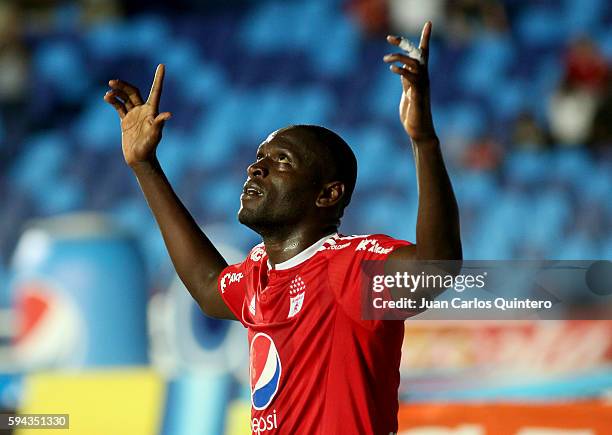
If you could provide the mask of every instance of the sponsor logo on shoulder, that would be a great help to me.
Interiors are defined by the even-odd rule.
[[[263,257],[265,254],[265,250],[261,247],[258,246],[253,249],[250,255],[251,260],[255,262],[259,262]]]
[[[350,242],[346,242],[348,243],[340,244],[333,244],[327,247],[326,249],[331,250],[339,250],[343,249],[347,247],[352,243]]]
[[[350,241],[345,243],[339,244],[337,242],[337,237],[336,237],[328,239],[321,247],[320,247],[318,251],[333,250],[340,250],[345,248],[349,246],[351,243]]]
[[[226,289],[227,285],[234,283],[240,282],[243,277],[243,273],[239,272],[239,273],[230,272],[232,273],[227,273],[221,278],[220,285],[222,293],[224,293]]]
[[[358,251],[364,251],[373,253],[378,254],[386,254],[390,253],[393,249],[393,247],[388,248],[384,248],[379,245],[377,240],[373,239],[365,239],[360,241],[358,245],[355,250]]]

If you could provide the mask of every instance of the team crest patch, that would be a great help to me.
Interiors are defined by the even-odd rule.
[[[304,300],[306,286],[302,278],[298,275],[291,281],[289,288],[290,300],[290,306],[288,316],[289,319],[294,316],[300,312],[302,308]]]

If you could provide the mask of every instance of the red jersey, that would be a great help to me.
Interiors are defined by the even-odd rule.
[[[218,288],[226,304],[248,331],[250,351],[250,377],[252,412],[251,427],[253,434],[305,434],[309,435],[362,434],[388,435],[397,431],[399,368],[404,329],[402,321],[361,320],[361,262],[369,260],[384,260],[396,248],[410,243],[383,235],[347,236],[335,235],[327,236],[289,260],[270,268],[263,243],[253,248],[244,262],[229,266],[219,275]]]

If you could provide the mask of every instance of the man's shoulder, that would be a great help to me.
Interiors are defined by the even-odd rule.
[[[354,257],[360,254],[383,255],[387,255],[394,249],[399,246],[411,245],[406,241],[397,239],[385,234],[366,234],[362,235],[337,235],[327,240],[319,250],[325,251],[327,256]]]
[[[245,260],[245,261],[255,263],[259,263],[265,258],[267,258],[267,254],[265,250],[265,246],[263,242],[261,242],[253,247],[249,252]]]

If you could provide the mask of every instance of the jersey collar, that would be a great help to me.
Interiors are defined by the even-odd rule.
[[[314,256],[317,251],[322,247],[325,242],[331,238],[337,237],[338,233],[333,233],[325,236],[304,250],[297,254],[293,257],[283,262],[276,264],[274,268],[272,266],[268,258],[267,263],[268,270],[272,269],[277,270],[284,270],[289,269],[298,265],[304,262]]]

